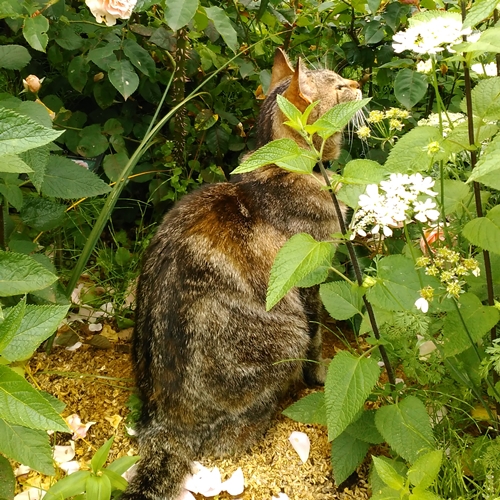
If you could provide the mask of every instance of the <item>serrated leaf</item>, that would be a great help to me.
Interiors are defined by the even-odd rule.
[[[57,131],[44,127],[28,117],[11,110],[0,107],[0,155],[14,154],[18,154],[33,148],[47,144],[60,136],[64,131]]]
[[[372,489],[373,494],[373,498],[378,498],[378,500],[386,500],[387,497],[381,496],[384,489],[388,490],[389,489],[379,476],[375,467],[373,466],[370,472],[370,485]],[[394,468],[399,475],[403,477],[406,477],[408,469],[405,464],[401,459],[397,460],[391,459],[382,455],[377,458],[390,464],[392,468]],[[399,496],[395,497],[400,500],[399,493],[396,494]],[[391,491],[396,493],[394,490],[389,490]],[[387,498],[393,498],[388,496]]]
[[[87,82],[90,66],[84,56],[80,55],[72,58],[71,62],[69,63],[68,70],[68,81],[75,90],[82,92]]]
[[[147,76],[154,77],[156,73],[156,66],[154,61],[149,52],[142,47],[136,42],[130,39],[125,39],[123,42],[123,51],[131,63],[144,74]]]
[[[46,400],[22,377],[6,366],[0,365],[0,418],[12,423],[19,424],[31,429],[50,430],[65,432],[69,430],[67,424]]]
[[[472,4],[472,6],[467,13],[465,20],[463,24],[463,28],[471,28],[485,19],[491,16],[497,5],[496,0],[475,0]]]
[[[369,447],[368,443],[359,440],[346,432],[344,432],[332,441],[331,454],[331,461],[334,479],[336,484],[339,485],[347,479],[356,469],[362,462],[366,455]]]
[[[56,330],[59,324],[67,313],[70,305],[27,305],[26,309],[19,328],[7,347],[3,350],[2,355],[11,362],[21,360],[28,359],[43,341],[52,335]]]
[[[49,489],[44,497],[45,500],[59,500],[69,498],[86,491],[88,499],[96,497],[89,497],[86,487],[87,480],[91,477],[91,472],[87,471],[79,470],[59,480],[52,486]]]
[[[429,416],[426,410],[424,403],[414,396],[409,396],[395,404],[384,406],[378,409],[376,413],[375,420],[377,428],[386,441],[396,453],[411,463],[415,462],[421,452],[434,450],[434,439]]]
[[[38,231],[47,231],[60,226],[65,218],[66,206],[49,199],[40,197],[31,197],[26,199],[21,210],[20,215],[23,222],[27,225],[34,228]]]
[[[9,461],[4,457],[0,455],[0,498],[6,500],[10,500],[14,499],[16,481],[12,467]]]
[[[466,207],[470,200],[471,194],[470,189],[464,182],[450,179],[445,179],[443,183],[444,203],[444,209],[445,215],[456,212],[461,207]],[[437,182],[434,188],[438,193],[436,199],[441,200],[441,183]]]
[[[362,315],[362,294],[360,294],[360,288],[356,285],[352,285],[344,281],[335,281],[321,284],[320,289],[320,296],[326,309],[332,318],[339,320],[345,320],[350,318],[356,314]]]
[[[333,255],[333,248],[331,244],[327,242],[318,242],[311,236],[305,233],[301,233],[293,236],[285,243],[278,253],[272,266],[269,285],[267,293],[266,308],[268,311],[284,297],[288,292],[292,288],[301,280],[317,268],[321,266],[330,265]]]
[[[344,168],[340,181],[343,184],[360,184],[364,185],[369,184],[377,184],[388,176],[388,172],[385,167],[372,160],[364,159],[350,160]]]
[[[322,392],[315,392],[305,396],[285,409],[282,413],[289,418],[298,422],[310,424],[318,424],[326,426],[327,423],[326,418],[326,413],[324,393]]]
[[[421,489],[426,489],[431,486],[438,476],[442,461],[442,450],[435,450],[437,451],[432,451],[418,458],[410,468],[408,472],[408,478],[412,485]]]
[[[459,312],[453,310],[448,313],[444,320],[443,329],[443,348],[445,357],[454,356],[465,351],[471,347],[471,341],[464,326],[464,321],[473,342],[478,343],[486,333],[490,331],[499,320],[499,312],[495,307],[489,306],[484,306],[476,295],[471,293],[467,293],[460,296],[459,303]]]
[[[375,410],[367,410],[362,412],[359,418],[357,419],[347,427],[345,432],[358,439],[367,443],[374,444],[381,444],[384,440],[378,431],[375,424]]]
[[[176,31],[188,24],[194,16],[198,7],[198,0],[185,0],[181,2],[178,2],[174,0],[167,0],[164,13],[165,20],[169,27],[174,31]]]
[[[9,252],[0,251],[0,297],[6,297],[16,295],[20,295],[45,288],[57,280],[57,276],[47,270],[30,257],[26,255]]]
[[[34,171],[29,174],[29,178],[38,192],[40,192],[40,188],[44,177],[45,171],[50,155],[51,145],[46,145],[31,149],[20,154],[21,159]]]
[[[21,210],[23,203],[23,193],[17,184],[0,184],[0,193],[7,201],[10,204],[17,210]]]
[[[463,236],[469,240],[473,244],[491,252],[500,254],[500,204],[489,211],[485,217],[480,217],[472,220],[465,225],[462,230]]]
[[[6,45],[0,46],[0,68],[3,68],[13,70],[19,70],[25,67],[31,60],[31,56],[28,51],[25,47],[18,45]]]
[[[300,130],[302,126],[302,119],[301,121],[302,114],[297,107],[282,95],[278,94],[276,97],[277,99],[277,103],[280,109],[289,121],[294,124],[296,129]]]
[[[0,173],[30,173],[34,171],[18,156],[13,155],[4,155],[0,157]]]
[[[391,464],[377,457],[373,456],[372,458],[377,473],[381,480],[390,488],[394,490],[399,491],[404,487],[404,478],[398,474],[398,472],[393,468]]]
[[[342,351],[335,356],[329,366],[325,387],[325,394],[327,413],[328,435],[330,440],[337,438],[353,421],[364,405],[366,399],[377,382],[380,372],[380,368],[374,359],[363,357],[357,357],[346,351]]]
[[[206,7],[205,10],[208,18],[213,21],[216,30],[222,37],[227,46],[235,53],[238,51],[239,45],[237,39],[237,35],[236,31],[231,23],[229,18],[225,11],[219,7],[214,6],[210,7]]]
[[[70,160],[66,158],[52,155],[46,169],[42,190],[43,194],[47,196],[64,199],[69,199],[95,196],[107,193],[112,189],[109,186],[93,173]]]
[[[472,91],[472,104],[473,114],[484,122],[499,120],[500,118],[500,77],[493,77],[482,80],[476,85]],[[465,97],[461,104],[461,107],[464,112],[467,112]]]
[[[481,156],[476,166],[472,171],[466,183],[470,183],[476,181],[484,184],[495,189],[500,190],[500,136],[497,136],[487,147]]]
[[[14,460],[24,464],[46,475],[54,475],[54,470],[52,456],[52,451],[46,431],[31,429],[10,423],[0,418],[0,452]]]
[[[322,115],[320,119],[315,122],[314,126],[319,128],[317,134],[324,139],[326,139],[336,133],[342,131],[345,127],[358,111],[368,104],[371,98],[366,98],[356,101],[352,101],[338,104]]]
[[[21,324],[25,312],[26,304],[26,299],[24,298],[5,313],[4,321],[0,325],[0,355],[4,349],[5,349],[17,332]]]
[[[231,174],[238,174],[250,172],[264,166],[274,164],[293,172],[298,173],[311,173],[316,163],[316,159],[311,152],[303,149],[298,146],[296,142],[290,139],[280,139],[271,142],[260,148],[252,154],[239,166]]]
[[[44,52],[48,42],[48,37],[47,32],[49,28],[49,20],[41,14],[39,14],[32,17],[27,17],[24,19],[23,32],[23,36],[33,49]]]
[[[128,60],[120,60],[112,63],[109,67],[108,76],[111,83],[123,97],[125,101],[136,91],[139,85],[139,79],[131,64]]]
[[[412,174],[412,173],[428,171],[434,162],[445,158],[445,154],[439,154],[430,157],[427,151],[428,145],[432,142],[437,142],[441,144],[444,139],[437,128],[426,126],[419,126],[405,134],[398,140],[391,151],[384,167],[390,172]]]
[[[414,106],[425,96],[428,86],[427,76],[419,72],[406,68],[399,71],[394,82],[394,92],[395,96],[400,103],[408,109],[412,108]]]

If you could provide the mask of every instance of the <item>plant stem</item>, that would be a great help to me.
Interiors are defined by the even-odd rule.
[[[347,228],[341,208],[335,193],[332,188],[330,180],[321,160],[318,163],[325,182],[329,189],[331,196],[339,222],[342,234],[345,236],[347,233]],[[353,266],[357,282],[359,286],[363,286],[363,278],[360,266],[352,242],[346,238],[345,242],[348,250],[351,262]],[[378,347],[387,372],[392,391],[395,387],[396,383],[393,369],[384,346],[380,344]],[[380,341],[380,333],[373,309],[365,295],[363,295],[364,304],[368,314],[375,338]]]

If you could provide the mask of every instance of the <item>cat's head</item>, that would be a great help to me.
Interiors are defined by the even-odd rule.
[[[299,60],[294,68],[290,63],[287,56],[281,49],[277,49],[273,66],[271,82],[268,94],[261,111],[261,118],[259,125],[264,127],[259,133],[259,147],[268,141],[283,138],[292,138],[302,147],[306,147],[305,142],[299,134],[283,123],[286,119],[277,106],[276,99],[277,94],[283,95],[302,112],[313,102],[319,101],[310,114],[308,122],[312,123],[337,104],[361,99],[362,95],[359,83],[352,80],[345,79],[333,71],[325,69],[309,69]],[[341,138],[340,132],[331,137],[325,145],[323,159],[328,160],[334,159],[340,154]],[[315,136],[315,145],[318,149],[321,144],[320,138]]]

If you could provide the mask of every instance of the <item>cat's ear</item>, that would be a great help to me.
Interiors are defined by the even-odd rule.
[[[306,70],[302,62],[299,58],[288,89],[283,94],[283,96],[296,106],[301,112],[304,112],[308,105],[313,102],[311,90]]]
[[[269,88],[268,95],[271,90],[283,80],[288,77],[292,76],[294,74],[294,70],[285,52],[280,48],[276,48],[273,66],[272,70],[271,81]]]

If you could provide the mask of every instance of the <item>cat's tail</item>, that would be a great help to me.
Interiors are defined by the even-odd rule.
[[[163,447],[165,443],[157,442],[155,446],[151,447],[146,450],[141,450],[141,459],[138,463],[137,473],[132,480],[124,494],[120,498],[120,500],[178,500],[182,491],[185,478],[191,471],[191,462],[186,458],[171,452]]]

